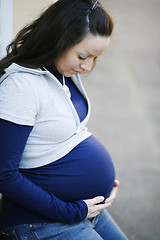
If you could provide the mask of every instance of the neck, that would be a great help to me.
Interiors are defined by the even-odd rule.
[[[56,78],[62,82],[63,76],[57,69],[54,65],[51,65],[46,68],[56,77]]]

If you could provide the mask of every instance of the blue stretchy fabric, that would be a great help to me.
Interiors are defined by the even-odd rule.
[[[0,154],[0,190],[4,195],[4,203],[2,209],[0,224],[2,226],[11,226],[26,223],[58,221],[68,223],[72,223],[83,220],[87,213],[87,208],[85,203],[81,199],[85,199],[94,197],[98,195],[104,195],[106,198],[110,193],[114,183],[115,173],[112,161],[107,151],[99,141],[92,136],[82,142],[64,157],[50,164],[38,168],[28,169],[19,169],[19,162],[28,137],[33,127],[29,126],[21,126],[4,120],[0,120],[0,149],[3,149]],[[87,113],[87,104],[79,91],[75,86],[71,79],[66,79],[66,83],[69,87],[71,92],[71,99],[81,121],[84,119]],[[61,82],[62,80],[61,76],[54,68],[50,70]]]
[[[43,188],[39,188],[41,180],[36,185],[24,176],[19,173],[19,162],[22,154],[29,135],[32,130],[33,126],[28,126],[20,125],[1,119],[0,120],[0,191],[4,194],[3,199],[3,204],[1,213],[0,218],[0,226],[10,226],[19,224],[23,223],[51,221],[59,221],[69,223],[71,223],[83,220],[86,216],[87,212],[87,207],[85,203],[81,200],[74,203],[66,203],[57,198],[51,193],[46,192]],[[84,99],[79,91],[75,86],[71,79],[66,79],[71,89],[72,95],[72,100],[81,121],[84,119],[87,113],[87,105]],[[53,74],[58,74],[58,78],[62,83],[62,77],[55,68]],[[40,198],[42,203],[37,204],[39,201]],[[76,100],[78,97],[78,101]],[[44,204],[46,207],[45,209]]]
[[[77,222],[82,220],[86,217],[87,211],[87,207],[85,203],[81,200],[74,203],[66,203],[57,198],[53,194],[46,191],[39,186],[35,184],[28,179],[19,172],[19,161],[29,134],[32,128],[28,126],[23,126],[2,120],[0,120],[0,164],[0,192],[4,193],[2,207],[0,217],[0,226],[11,226],[20,224],[25,223],[34,222],[55,221],[59,222],[72,223]]]
[[[65,76],[65,82],[67,86],[68,86],[71,93],[71,99],[74,106],[77,112],[80,119],[80,121],[81,123],[86,116],[87,114],[87,105],[85,100],[82,96],[78,89],[75,86],[71,78],[66,78]],[[62,76],[57,70],[54,66],[50,66],[47,68],[61,83],[62,85],[63,83],[63,78]]]

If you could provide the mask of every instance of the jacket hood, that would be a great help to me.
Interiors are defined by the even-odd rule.
[[[4,73],[5,72],[0,78],[0,84],[10,75],[16,73],[29,73],[35,75],[44,75],[49,73],[49,71],[48,70],[44,68],[43,70],[40,68],[35,69],[31,68],[24,67],[15,63],[12,63],[8,68],[4,69]],[[71,78],[72,78],[74,82],[76,82],[79,86],[79,76],[78,74],[74,74]]]
[[[4,69],[4,73],[5,72],[0,79],[0,83],[2,83],[8,76],[12,74],[21,72],[22,73],[28,73],[36,75],[41,75],[46,74],[47,70],[43,69],[45,70],[43,70],[39,68],[35,69],[24,67],[15,63],[12,63],[8,68]]]

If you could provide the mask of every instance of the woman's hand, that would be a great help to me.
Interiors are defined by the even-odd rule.
[[[116,179],[111,193],[109,197],[104,201],[104,197],[103,196],[99,196],[92,199],[84,200],[84,201],[87,205],[88,209],[88,213],[86,219],[91,218],[96,216],[104,209],[110,206],[111,206],[112,203],[116,196],[116,194],[118,189],[119,183],[118,179],[117,181]]]
[[[111,205],[116,196],[119,184],[119,182],[120,181],[116,180],[115,181],[112,191],[110,195],[107,199],[105,199],[104,203],[107,204],[108,203],[109,204],[110,202],[110,206]]]
[[[86,219],[95,217],[96,216],[104,209],[110,206],[111,205],[110,201],[109,203],[101,203],[104,201],[104,197],[103,196],[100,196],[96,197],[92,199],[84,200],[84,201],[87,205],[88,209],[88,213]]]

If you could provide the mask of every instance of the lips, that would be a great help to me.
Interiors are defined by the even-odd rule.
[[[80,73],[80,71],[77,71],[73,69],[71,70],[76,74]]]

